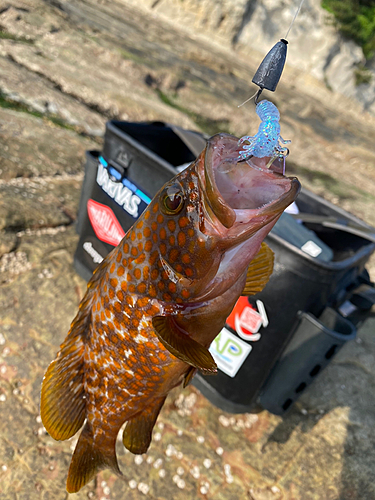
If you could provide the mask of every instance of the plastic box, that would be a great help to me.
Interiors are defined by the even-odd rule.
[[[266,317],[254,334],[240,338],[235,328],[227,324],[226,333],[235,344],[244,346],[244,354],[233,372],[220,370],[217,376],[202,377],[199,373],[193,380],[193,384],[201,390],[205,396],[222,409],[233,413],[253,411],[258,404],[278,414],[284,412],[298,397],[313,379],[311,375],[315,366],[320,365],[319,372],[325,367],[341,345],[355,336],[355,327],[339,315],[339,308],[349,300],[362,309],[370,308],[375,300],[374,291],[364,267],[375,248],[375,243],[366,238],[366,232],[374,230],[352,215],[303,188],[297,202],[301,212],[319,217],[337,219],[342,222],[341,229],[326,227],[320,223],[306,223],[305,227],[315,232],[305,231],[307,238],[313,238],[313,250],[321,242],[330,250],[324,252],[324,260],[300,243],[300,248],[287,241],[290,235],[280,236],[280,230],[271,232],[265,240],[275,252],[275,268],[269,283],[261,293],[247,300],[255,314],[263,313]],[[199,134],[159,123],[148,124],[144,123],[111,122],[107,124],[103,153],[88,152],[77,227],[81,235],[74,258],[77,271],[88,280],[98,264],[120,239],[125,232],[135,221],[144,205],[178,171],[178,167],[193,160],[206,142]],[[288,349],[295,344],[302,346],[304,373],[300,364],[288,369],[288,378],[275,377],[276,370],[283,370],[283,359],[290,354]],[[131,214],[119,202],[118,193],[126,188],[134,194],[141,192],[144,197],[138,207],[140,212]],[[331,356],[325,357],[330,348],[327,344],[335,334],[341,339]],[[358,234],[349,233],[345,222],[356,225]],[[336,317],[334,325],[331,320],[332,315]]]

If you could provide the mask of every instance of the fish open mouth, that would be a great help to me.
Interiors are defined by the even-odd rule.
[[[300,182],[294,177],[286,177],[282,172],[281,160],[276,159],[268,169],[269,158],[257,158],[253,157],[246,161],[239,161],[239,153],[242,147],[238,145],[238,138],[228,134],[217,134],[208,141],[205,153],[204,168],[205,188],[207,200],[215,215],[226,228],[231,228],[235,225],[253,222],[260,219],[271,220],[281,213],[288,205],[294,201],[300,191]]]

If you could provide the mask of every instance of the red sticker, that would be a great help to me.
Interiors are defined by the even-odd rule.
[[[114,246],[117,246],[125,235],[125,233],[114,213],[108,206],[101,204],[89,198],[87,205],[88,215],[92,226],[97,237],[102,241]]]
[[[247,297],[241,296],[238,300],[234,308],[228,317],[226,323],[237,332],[240,337],[246,340],[252,341],[256,341],[260,339],[261,335],[257,333],[262,325],[263,319],[257,310],[249,304]]]

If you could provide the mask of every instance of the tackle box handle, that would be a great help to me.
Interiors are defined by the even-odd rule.
[[[346,219],[337,218],[323,215],[319,215],[308,213],[301,213],[296,214],[290,214],[293,218],[305,223],[317,224],[334,229],[336,229],[353,234],[368,240],[375,243],[375,229],[371,227],[362,226]]]

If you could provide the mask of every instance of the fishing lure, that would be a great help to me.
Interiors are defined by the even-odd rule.
[[[249,159],[253,156],[259,158],[270,157],[273,159],[269,164],[277,157],[281,158],[289,155],[289,149],[284,146],[292,141],[282,139],[280,132],[280,127],[279,122],[280,118],[280,114],[276,106],[268,100],[263,100],[256,105],[256,112],[262,121],[255,136],[243,136],[237,144],[243,148],[239,153],[239,161],[245,161]]]

